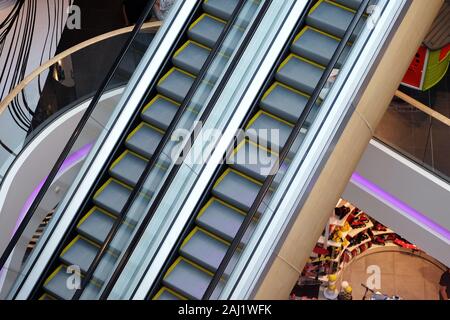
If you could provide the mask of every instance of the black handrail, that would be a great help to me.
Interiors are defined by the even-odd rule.
[[[134,203],[138,198],[149,176],[157,164],[165,148],[171,140],[173,134],[178,127],[180,121],[190,105],[195,94],[202,83],[210,68],[212,63],[219,52],[226,38],[226,36],[235,24],[239,14],[246,1],[240,1],[234,10],[230,18],[211,51],[192,85],[161,140],[151,158],[147,164],[136,185],[130,195],[127,201],[122,209],[118,219],[116,219],[112,228],[90,266],[84,278],[80,290],[79,288],[72,298],[72,300],[78,300],[91,280],[98,266],[107,252],[110,245],[126,218],[126,214],[131,208]]]
[[[105,300],[112,290],[114,285],[138,243],[145,231],[148,225],[171,184],[176,174],[181,166],[178,162],[172,169],[163,185],[157,195],[131,242],[124,254],[109,282],[105,288],[100,298]],[[259,12],[237,52],[229,67],[223,77],[221,82],[199,120],[197,125],[200,125],[205,122],[215,105],[221,94],[225,86],[235,69],[242,55],[247,47],[262,19],[265,15],[269,6],[272,2],[272,0],[266,0]],[[196,134],[200,130],[193,130],[188,141],[195,141]],[[183,153],[186,155],[188,150],[185,149]]]
[[[160,284],[171,265],[178,255],[178,250],[186,237],[191,231],[196,219],[196,214],[202,209],[214,186],[217,180],[223,174],[223,166],[219,166],[208,183],[200,199],[197,203],[193,211],[194,212],[189,219],[185,227],[167,258],[165,264],[158,274],[149,292],[149,296],[153,297],[160,288]],[[254,116],[258,103],[272,84],[272,82],[276,74],[278,67],[286,57],[290,47],[285,45],[275,62],[266,80],[255,99],[252,105],[241,123],[241,129]],[[303,12],[294,27],[286,42],[287,45],[293,42],[297,34],[296,30],[297,30],[304,24],[305,16],[309,11],[315,2],[313,0],[309,0]],[[238,137],[234,137],[233,142],[230,144],[236,146],[239,142]],[[222,159],[222,163],[226,163],[227,156],[225,153]]]
[[[156,0],[150,0],[147,4],[140,18],[134,27],[132,32],[122,48],[112,67],[103,81],[99,89],[94,96],[67,143],[57,160],[46,180],[27,212],[19,227],[14,234],[5,250],[0,258],[0,270],[2,270],[9,257],[32,218],[58,173],[62,165],[68,156],[78,138],[86,125],[105,90],[108,86],[128,51],[131,47],[142,26],[151,12]]]
[[[288,155],[290,150],[297,139],[307,119],[331,73],[338,61],[365,11],[370,0],[364,0],[361,4],[357,11],[337,48],[312,94],[305,108],[283,147],[273,168],[278,168],[280,163],[284,163]],[[209,300],[214,292],[231,260],[239,246],[251,223],[263,201],[268,193],[277,174],[271,174],[266,178],[251,207],[219,266],[201,300]]]

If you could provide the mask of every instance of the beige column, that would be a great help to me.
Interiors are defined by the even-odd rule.
[[[343,192],[349,180],[373,134],[373,130],[381,119],[390,102],[418,48],[425,37],[444,0],[413,0],[410,8],[390,43],[356,109],[329,159],[326,164],[299,214],[297,219],[293,224],[284,243],[269,269],[255,295],[255,299],[287,299],[299,276],[336,203]]]

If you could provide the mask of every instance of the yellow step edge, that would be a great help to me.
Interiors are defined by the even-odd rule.
[[[180,249],[184,248],[187,243],[192,239],[197,232],[202,232],[207,235],[216,240],[228,246],[231,244],[210,232],[207,231],[197,226],[189,233],[189,234],[184,240],[181,246],[180,245]]]
[[[187,298],[176,292],[166,287],[162,287],[158,292],[152,299],[153,300],[158,300],[161,295],[166,291],[175,296],[181,300],[188,300]]]
[[[258,144],[247,137],[244,139],[243,139],[233,151],[230,157],[234,157],[244,145],[249,144],[253,145],[254,146],[258,149],[260,149],[274,156],[278,157],[279,153],[276,152]]]
[[[227,168],[224,173],[216,182],[214,186],[214,188],[218,186],[226,176],[232,172],[260,186],[262,186],[263,183],[240,172],[234,169],[230,168]]]
[[[97,248],[100,248],[100,245],[80,235],[77,235],[64,249],[59,256],[62,257],[72,248],[74,244],[81,240],[83,240],[87,242]]]
[[[310,10],[308,14],[309,15],[310,15],[319,7],[322,2],[324,2],[324,0],[319,0]]]
[[[145,113],[156,101],[160,99],[165,100],[173,104],[174,104],[179,107],[181,104],[177,102],[176,101],[164,96],[160,94],[157,94],[144,108],[142,112],[143,113]]]
[[[262,99],[262,101],[266,99],[270,94],[273,90],[274,90],[279,86],[291,91],[299,95],[303,96],[307,98],[311,98],[309,97],[311,96],[306,93],[304,93],[294,88],[280,82],[276,81],[275,81],[268,90],[267,90]]]
[[[176,71],[186,75],[194,79],[196,78],[196,76],[188,72],[176,67],[172,67],[158,82],[158,85],[161,85],[172,73]]]
[[[232,245],[231,244],[231,243],[210,232],[200,227],[196,227],[195,230],[196,228],[198,232],[202,232],[212,238],[228,246]]]
[[[351,8],[345,6],[336,2],[328,0],[323,1],[326,2],[330,4],[338,7],[347,11],[351,12],[355,14],[357,11]]]
[[[307,30],[311,30],[333,39],[339,42],[341,41],[341,38],[338,37],[330,34],[324,31],[311,26],[305,26],[302,30],[295,38],[293,43],[297,42],[306,32]]]
[[[55,269],[46,280],[44,283],[44,286],[48,285],[49,281],[50,283],[52,279],[53,281],[53,279],[59,272],[64,266],[65,265],[61,265]]]
[[[146,158],[145,157],[138,154],[137,153],[127,149],[127,150],[122,153],[113,163],[110,168],[110,170],[112,170],[125,158],[127,154],[129,154],[138,158],[144,161],[148,162],[150,160]]]
[[[189,40],[175,52],[174,57],[176,57],[185,49],[190,45],[188,44],[193,44],[206,50],[211,51],[212,49],[204,45],[199,43],[196,41],[193,40]]]
[[[280,72],[287,64],[291,59],[297,59],[321,69],[324,70],[327,68],[323,66],[310,60],[303,57],[297,55],[293,53],[291,53],[283,62],[277,70],[277,72]]]
[[[113,178],[109,178],[105,183],[95,194],[93,198],[95,199],[96,198],[105,190],[107,186],[113,182],[114,182],[126,188],[131,191],[133,190],[133,188],[118,180]]]
[[[196,19],[196,21],[191,24],[189,28],[189,30],[193,29],[199,22],[205,18],[205,16],[209,16],[208,17],[213,19],[221,23],[225,24],[227,23],[226,21],[211,15],[207,13],[203,13],[200,17]]]
[[[145,122],[141,122],[127,137],[126,141],[128,141],[141,129],[145,126],[150,128],[150,129],[154,130],[159,133],[163,135],[165,134],[165,131],[162,130],[152,125]]]
[[[41,300],[47,300],[44,298],[49,297],[50,299],[51,300],[58,300],[58,299],[47,293],[45,293],[38,299]]]
[[[289,122],[264,110],[260,109],[250,121],[246,127],[246,129],[249,129],[256,121],[261,115],[265,115],[277,121],[287,125],[291,127],[294,127],[295,125]]]
[[[242,215],[244,216],[247,214],[242,210],[237,208],[230,204],[229,204],[222,200],[213,196],[207,203],[200,211],[197,217],[197,219],[199,219],[203,216],[206,211],[212,204],[212,203],[217,202],[222,205],[228,207],[228,208],[233,210]]]
[[[114,220],[118,218],[117,217],[103,209],[96,206],[95,206],[90,210],[89,210],[87,214],[81,219],[77,225],[77,229],[78,228],[96,211],[100,211],[101,213],[106,215],[114,219]]]

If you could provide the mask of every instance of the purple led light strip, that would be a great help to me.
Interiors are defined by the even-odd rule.
[[[61,167],[58,173],[58,176],[62,175],[68,170],[74,166],[77,162],[84,158],[88,154],[92,147],[94,143],[89,143],[77,151],[76,151],[66,158]],[[27,199],[21,211],[12,234],[14,235],[21,223],[30,207],[40,191],[47,178],[47,177],[41,181]]]
[[[408,216],[418,223],[427,227],[444,237],[450,241],[450,231],[435,222],[426,216],[411,207],[384,190],[380,187],[364,177],[359,174],[360,173],[355,172],[352,176],[351,180],[369,190],[374,194],[385,201],[398,210],[404,212]]]

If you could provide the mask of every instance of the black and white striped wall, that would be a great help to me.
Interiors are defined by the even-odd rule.
[[[0,100],[4,99],[25,77],[46,61],[53,57],[66,24],[69,8],[74,0],[0,0]],[[8,166],[8,157],[17,151],[28,132],[34,112],[47,77],[47,73],[43,73],[26,87],[24,91],[18,96],[14,100],[0,116],[0,181],[3,173],[2,166]]]

